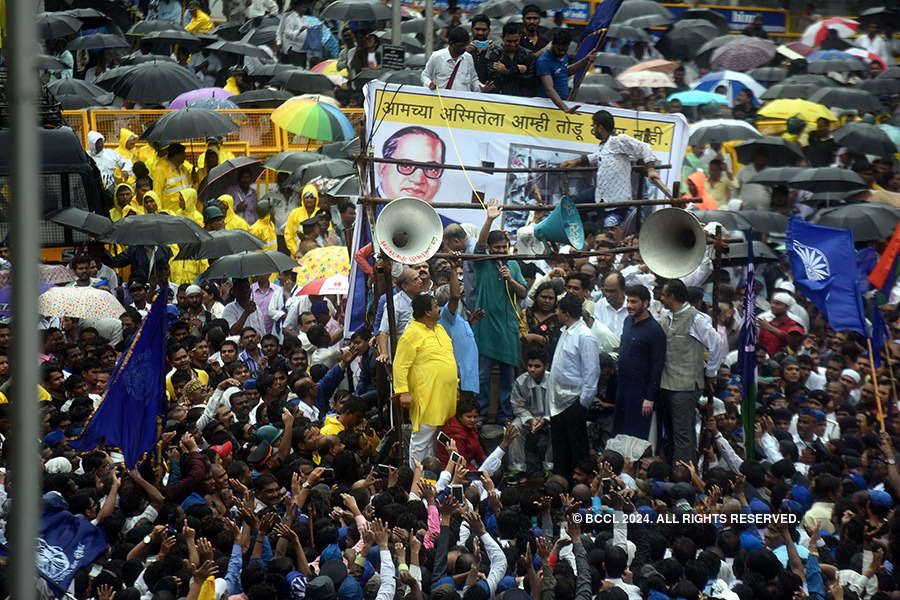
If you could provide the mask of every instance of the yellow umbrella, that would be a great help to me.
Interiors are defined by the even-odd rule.
[[[311,250],[299,259],[300,266],[294,270],[297,274],[297,285],[301,287],[314,279],[336,275],[349,275],[349,254],[346,247],[340,246],[329,246]]]
[[[820,118],[824,118],[830,121],[837,121],[837,118],[826,106],[800,99],[777,99],[768,103],[758,110],[757,114],[764,117],[776,119],[788,119],[795,116],[802,118],[807,122],[814,123]]]

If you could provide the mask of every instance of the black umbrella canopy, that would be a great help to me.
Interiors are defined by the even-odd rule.
[[[638,63],[637,59],[629,55],[625,55],[603,52],[597,54],[593,65],[612,67],[621,69],[625,69]]]
[[[199,194],[201,202],[211,198],[215,198],[225,193],[228,188],[237,183],[242,172],[249,172],[252,183],[257,180],[265,168],[261,160],[244,156],[240,156],[223,162],[210,170],[207,176],[206,184]]]
[[[729,244],[729,252],[721,261],[722,267],[737,267],[746,265],[748,260],[748,246],[747,242],[740,242]],[[769,262],[778,262],[779,258],[771,248],[765,243],[758,241],[753,242],[754,263],[757,264]]]
[[[741,214],[750,224],[753,230],[762,232],[773,233],[785,233],[788,223],[788,217],[777,212],[765,210],[740,210]]]
[[[778,185],[787,185],[787,183],[805,169],[801,167],[784,166],[782,167],[773,167],[765,168],[750,179],[749,183],[771,186]]]
[[[698,210],[690,212],[702,223],[707,224],[714,222],[720,223],[725,229],[732,230],[739,230],[743,231],[751,228],[750,222],[742,215],[743,211],[723,210]]]
[[[209,231],[211,239],[204,241],[180,245],[180,251],[174,260],[190,260],[215,259],[242,252],[260,250],[265,246],[265,242],[247,231],[239,229]]]
[[[378,0],[335,0],[321,11],[319,17],[323,20],[327,20],[332,19],[340,21],[356,20],[369,21],[390,20],[392,15],[391,8],[385,3]]]
[[[546,11],[555,11],[564,9],[570,6],[569,0],[534,0],[533,2],[529,1],[529,4],[533,4],[539,8]]]
[[[286,183],[292,187],[301,188],[306,184],[319,177],[332,178],[342,177],[355,174],[355,168],[350,160],[324,158],[322,160],[307,164],[300,167],[290,175]]]
[[[706,8],[693,8],[685,11],[677,17],[677,21],[692,19],[699,19],[708,21],[719,30],[720,35],[725,35],[729,30],[729,26],[728,21],[724,15],[714,10]]]
[[[791,187],[807,190],[815,193],[822,192],[843,192],[856,191],[868,187],[861,177],[851,170],[834,167],[821,167],[804,169],[792,178],[787,184]]]
[[[95,79],[94,85],[106,90],[113,90],[114,86],[132,70],[137,67],[134,65],[128,65],[126,66],[119,66],[108,70]]]
[[[287,72],[277,74],[273,77],[272,84],[279,85],[285,90],[299,94],[310,93],[314,94],[319,93],[332,92],[336,85],[326,76],[316,72],[302,69],[294,69]]]
[[[607,38],[612,39],[623,39],[633,41],[652,42],[652,37],[643,29],[622,23],[618,23],[610,26],[607,33]]]
[[[94,107],[103,107],[114,108],[109,106],[112,100],[106,101],[101,101],[101,99],[87,97],[70,94],[63,94],[59,95],[54,95],[62,110],[82,110]],[[107,95],[112,97],[112,93]]]
[[[142,20],[134,24],[126,33],[126,35],[140,37],[155,31],[177,30],[182,29],[180,24],[172,21],[154,20]]]
[[[209,45],[205,48],[210,51],[222,53],[261,59],[266,59],[270,57],[264,50],[252,44],[241,41],[234,41],[222,40]]]
[[[177,64],[176,59],[170,55],[156,54],[142,54],[138,53],[127,56],[121,60],[121,64],[125,66],[136,66],[142,64],[154,62],[165,62],[173,64]]]
[[[795,75],[785,78],[781,83],[788,84],[813,84],[826,87],[835,85],[835,81],[826,75],[807,73],[805,74]]]
[[[292,173],[302,166],[322,160],[322,155],[315,152],[293,151],[282,151],[272,156],[264,163],[264,167],[273,171],[285,173]],[[342,144],[346,142],[339,142]]]
[[[322,145],[315,152],[330,158],[351,159],[356,155],[361,154],[361,146],[359,136],[347,141],[338,141]]]
[[[169,29],[151,32],[144,35],[143,40],[160,42],[170,44],[176,44],[190,48],[196,48],[201,46],[202,42],[199,37],[184,30]]]
[[[273,81],[278,81],[273,79],[280,74],[287,73],[296,69],[296,66],[287,64],[278,63],[274,64],[266,64],[258,66],[251,70],[248,74],[248,79],[259,83],[263,83]]]
[[[695,125],[690,134],[688,142],[691,145],[696,145],[712,143],[720,143],[733,140],[740,140],[755,139],[763,136],[757,130],[744,121],[729,119],[710,120],[709,126],[702,126],[705,122],[701,121],[699,125]]]
[[[209,268],[198,276],[198,280],[230,278],[236,277],[243,278],[282,272],[296,268],[300,265],[288,256],[276,250],[267,251],[246,251],[222,257],[214,261]]]
[[[777,83],[786,79],[787,75],[787,70],[779,67],[758,67],[747,72],[747,74],[759,82],[766,84]]]
[[[769,166],[793,166],[797,161],[805,159],[802,149],[796,144],[780,137],[770,136],[764,136],[757,139],[747,141],[737,145],[736,149],[739,161],[744,164],[752,163],[755,154],[761,151],[767,154]]]
[[[853,109],[863,112],[881,112],[883,107],[876,97],[867,91],[853,88],[833,87],[820,88],[809,97],[809,101],[831,107],[836,107],[846,109]]]
[[[853,122],[843,125],[834,131],[833,138],[839,144],[859,154],[872,154],[887,158],[891,158],[896,151],[896,146],[885,132],[873,125],[861,122]]]
[[[696,55],[697,51],[705,42],[719,34],[718,29],[708,21],[701,19],[690,19],[674,22],[669,30],[664,33],[656,46],[664,56],[675,59],[689,59]]]
[[[900,218],[900,210],[886,204],[874,203],[856,203],[830,208],[819,209],[813,216],[811,222],[823,226],[839,228],[848,228],[852,230],[855,241],[859,242],[883,239],[891,236]]]
[[[68,50],[91,50],[121,48],[126,48],[130,46],[125,38],[118,35],[103,33],[94,33],[83,36],[77,37],[67,44]]]
[[[72,16],[59,12],[43,12],[37,15],[38,32],[41,39],[54,39],[63,38],[79,31],[82,27],[82,21]]]
[[[339,197],[357,196],[360,195],[360,182],[358,176],[353,175],[346,177],[327,189],[326,193],[332,196]]]
[[[38,54],[36,58],[37,66],[39,70],[53,69],[54,70],[61,70],[68,69],[70,66],[63,62],[56,57],[44,54]]]
[[[900,93],[900,80],[892,78],[876,78],[874,79],[864,80],[857,84],[856,88],[860,89],[878,96],[891,95]]]
[[[424,44],[417,39],[413,34],[405,34],[401,33],[401,38],[400,42],[404,47],[407,52],[424,52]],[[373,33],[383,44],[388,44],[392,43],[392,31],[389,29]]]
[[[189,107],[166,113],[151,123],[140,137],[151,142],[168,142],[178,140],[188,140],[220,136],[238,130],[238,126],[226,115],[210,109]]]
[[[806,99],[817,90],[821,89],[819,85],[808,83],[789,83],[785,81],[771,86],[764,93],[760,95],[760,99],[765,100],[771,100],[781,98],[795,98]]]
[[[830,59],[815,60],[808,63],[807,69],[808,73],[815,74],[819,74],[831,72],[837,72],[841,73],[866,71],[866,67],[863,61],[852,58],[828,58]]]
[[[481,13],[493,18],[497,18],[505,16],[518,11],[520,8],[519,3],[514,0],[488,0],[478,6],[478,11]]]
[[[426,29],[426,20],[423,18],[415,18],[401,22],[401,31],[405,33],[420,34],[424,34]],[[433,24],[433,29],[436,31],[442,28],[443,26],[442,22],[438,19],[434,19]]]
[[[153,61],[134,66],[120,79],[113,84],[111,90],[118,96],[145,105],[159,105],[167,103],[177,96],[185,92],[195,90],[201,87],[200,81],[192,71],[173,62],[163,61]]]
[[[248,43],[256,45],[262,45],[271,44],[275,42],[277,38],[277,33],[278,25],[271,25],[269,26],[261,27],[254,30],[247,40]]]
[[[263,88],[242,93],[238,95],[232,96],[228,99],[242,108],[276,108],[282,104],[287,100],[293,97],[291,93],[284,91]]]
[[[210,234],[196,223],[188,218],[162,213],[140,215],[133,215],[115,222],[110,230],[101,237],[101,241],[129,245],[163,245],[196,242],[210,239]]]
[[[424,68],[426,63],[426,59],[425,55],[420,53],[421,54],[411,54],[406,56],[406,64],[407,68]]]
[[[700,66],[709,66],[713,52],[718,48],[734,41],[734,40],[747,37],[739,34],[725,34],[714,38],[706,42],[698,49],[694,61]]]
[[[613,23],[621,23],[626,22],[633,18],[639,17],[656,16],[666,20],[658,25],[665,25],[674,21],[674,15],[666,8],[660,4],[652,0],[624,0],[616,12],[613,19]],[[637,25],[641,28],[645,25]]]
[[[900,78],[900,67],[896,66],[891,66],[884,71],[880,74],[879,74],[877,78]]]
[[[611,75],[604,73],[586,73],[582,81],[582,85],[601,85],[617,89],[625,89],[625,86]]]
[[[242,35],[241,28],[242,24],[238,22],[230,21],[221,23],[209,32],[221,39],[231,41],[237,41],[241,39]]]
[[[111,229],[113,224],[112,220],[107,217],[81,209],[73,207],[68,207],[56,210],[46,216],[47,220],[69,228],[84,232],[93,235],[102,235]]]
[[[70,78],[65,79],[53,80],[46,86],[58,100],[61,96],[73,96],[83,98],[91,101],[95,104],[107,105],[111,103],[114,98],[113,94],[96,85],[80,79]]]
[[[583,85],[579,87],[575,97],[575,101],[580,101],[592,103],[612,104],[621,101],[623,92],[606,86],[598,85]]]
[[[639,28],[662,27],[668,26],[672,22],[672,18],[658,13],[652,13],[644,15],[637,16],[621,21],[624,24]]]
[[[407,69],[402,71],[387,71],[380,74],[377,79],[389,83],[411,85],[421,86],[422,82],[421,78],[422,70],[418,69]]]

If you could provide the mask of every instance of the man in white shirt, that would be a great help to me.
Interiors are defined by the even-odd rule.
[[[410,268],[404,268],[397,280],[397,284],[400,289],[393,297],[397,340],[401,336],[412,319],[412,300],[422,292],[422,281],[418,272]],[[378,351],[376,360],[385,363],[390,361],[388,312],[385,308],[379,327],[379,332],[376,339]]]
[[[605,277],[602,284],[603,297],[595,303],[593,314],[594,320],[606,326],[617,338],[621,338],[624,322],[628,315],[625,303],[625,280],[621,273],[614,271]]]
[[[261,335],[264,331],[263,317],[252,298],[251,285],[247,279],[238,278],[233,281],[232,293],[235,299],[224,307],[222,316],[230,325],[229,334],[234,335],[239,334],[246,327],[251,327]]]
[[[469,42],[469,34],[461,27],[456,27],[449,32],[447,47],[434,52],[429,59],[421,76],[423,85],[433,90],[437,88],[464,91],[486,91],[486,87],[481,84],[476,71],[472,55],[466,52]]]
[[[662,301],[669,313],[661,322],[667,338],[666,357],[661,381],[660,414],[663,429],[664,455],[673,462],[680,460],[694,462],[697,447],[696,432],[694,424],[697,402],[705,388],[715,384],[718,369],[724,359],[727,347],[715,329],[710,318],[687,303],[687,289],[683,282],[677,279],[666,282],[663,288]]]
[[[105,139],[103,135],[96,131],[90,131],[88,135],[88,153],[94,161],[99,170],[105,187],[111,189],[115,184],[115,169],[119,169],[123,178],[131,176],[132,162],[111,149],[105,149]]]
[[[581,317],[582,301],[570,293],[558,302],[557,315],[562,328],[552,362],[553,367],[550,377],[550,425],[554,472],[565,477],[569,477],[578,461],[589,456],[586,426],[586,409],[591,405],[596,394],[600,370],[597,343]]]
[[[879,33],[880,27],[878,21],[872,20],[866,25],[866,35],[858,37],[855,41],[857,46],[882,58],[888,66],[893,64],[892,57],[888,51],[887,45],[885,40]]]

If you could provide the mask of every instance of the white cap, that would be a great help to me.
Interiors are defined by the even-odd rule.
[[[856,370],[850,369],[845,369],[841,371],[840,377],[847,376],[852,379],[855,383],[859,383],[861,379],[860,374],[855,371]]]
[[[789,307],[794,306],[795,302],[794,298],[789,294],[785,292],[776,292],[771,299],[772,302],[780,302],[787,305]]]
[[[790,281],[785,279],[779,279],[775,284],[774,289],[778,291],[782,291],[794,294],[796,291],[794,284]]]
[[[55,474],[58,473],[70,473],[72,470],[71,462],[65,457],[56,457],[47,461],[44,466],[45,470],[49,473]]]
[[[189,285],[185,290],[185,296],[195,295],[195,294],[199,295],[203,293],[201,288],[197,285]]]

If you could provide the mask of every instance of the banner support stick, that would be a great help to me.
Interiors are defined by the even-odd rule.
[[[874,363],[873,351],[871,342],[871,338],[867,337],[867,342],[869,357],[869,362],[871,371],[875,397],[876,401],[876,415],[881,427],[881,431],[885,431],[884,415],[880,393]]]

